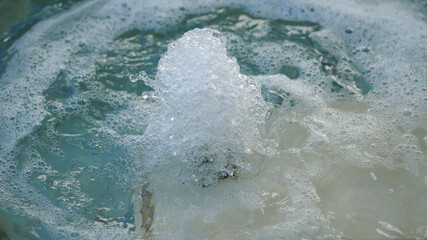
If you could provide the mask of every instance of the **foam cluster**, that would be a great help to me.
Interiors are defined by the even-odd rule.
[[[250,78],[240,73],[236,59],[228,56],[226,48],[226,40],[218,31],[207,29],[195,29],[186,33],[178,40],[169,45],[168,49],[164,56],[160,59],[156,79],[157,84],[156,89],[160,103],[160,111],[159,118],[153,119],[145,135],[158,139],[158,149],[153,152],[159,156],[158,161],[166,161],[160,165],[169,164],[171,160],[185,163],[184,168],[176,171],[184,171],[186,175],[203,186],[208,186],[223,178],[230,176],[235,176],[237,169],[243,167],[245,153],[255,151],[259,142],[259,125],[265,121],[266,103],[262,98],[260,90]]]

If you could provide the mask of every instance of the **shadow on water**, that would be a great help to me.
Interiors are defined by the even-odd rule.
[[[9,239],[7,235],[4,230],[3,231],[0,227],[0,240],[9,240]]]

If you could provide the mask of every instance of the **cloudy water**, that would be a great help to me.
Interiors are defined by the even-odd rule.
[[[195,1],[24,1],[19,5],[3,0],[0,5],[0,167],[0,239],[346,239],[427,239],[427,41],[426,4],[421,1],[212,1],[201,3]],[[14,11],[14,16],[4,17]]]

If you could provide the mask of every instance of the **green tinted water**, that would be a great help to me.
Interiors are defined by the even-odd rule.
[[[20,204],[39,207],[41,212],[44,206],[31,198],[33,191],[43,196],[54,206],[81,217],[88,226],[99,226],[107,228],[121,228],[132,233],[136,231],[134,212],[142,206],[135,206],[131,195],[141,190],[134,186],[144,185],[147,178],[140,161],[145,161],[143,154],[136,152],[129,144],[133,137],[143,135],[148,125],[148,115],[152,114],[149,102],[142,104],[142,96],[154,90],[146,80],[129,81],[142,70],[152,82],[155,78],[159,61],[169,44],[191,29],[208,27],[219,30],[227,39],[227,51],[229,56],[237,58],[241,73],[260,79],[269,75],[285,75],[298,86],[302,84],[313,87],[316,96],[325,97],[333,110],[310,117],[314,107],[297,93],[275,84],[262,83],[261,92],[265,101],[272,103],[275,107],[266,118],[269,122],[266,127],[266,139],[273,139],[278,142],[278,153],[290,159],[306,158],[307,169],[328,169],[328,165],[345,158],[344,150],[334,151],[333,147],[323,147],[324,141],[319,140],[313,149],[308,150],[309,138],[321,123],[316,117],[320,116],[333,123],[334,111],[354,112],[357,120],[370,121],[356,113],[366,113],[368,103],[359,100],[376,90],[367,78],[371,70],[352,56],[361,53],[350,46],[337,44],[333,49],[319,39],[325,28],[322,24],[308,21],[290,21],[258,17],[256,12],[249,13],[235,8],[211,8],[196,14],[184,8],[177,10],[177,20],[158,29],[147,26],[132,29],[117,35],[109,44],[105,51],[95,51],[83,43],[79,44],[80,49],[65,62],[52,84],[42,93],[45,104],[46,118],[18,143],[11,168],[10,183],[24,181],[30,186],[30,190],[17,187],[11,198],[20,198]],[[0,44],[0,74],[4,74],[6,67],[13,55],[6,50],[38,22],[49,18],[70,8],[76,1],[24,1],[19,5],[5,0],[0,3],[0,11],[17,9],[20,13],[2,22]],[[3,206],[0,210],[0,225],[11,238],[22,239],[51,239],[54,235],[43,219],[31,218]],[[330,183],[325,179],[317,181],[322,174],[310,173],[322,199],[339,202],[333,193],[323,195]],[[348,125],[342,126],[342,133],[357,124],[348,119]],[[79,232],[70,229],[69,238],[79,239]],[[370,146],[363,149],[372,155],[378,154]],[[301,163],[288,163],[287,167],[300,167]],[[330,140],[331,144],[342,142],[338,136],[336,140]],[[292,195],[287,189],[278,195]],[[425,134],[420,137],[421,144],[425,144]],[[364,146],[362,141],[353,140],[358,145]],[[82,71],[81,66],[87,67],[89,73]],[[276,176],[283,178],[282,173],[271,173]],[[68,216],[65,221],[74,222],[73,218]],[[282,138],[286,133],[293,138]],[[269,175],[259,170],[256,174]],[[272,197],[267,201],[279,202]],[[305,125],[304,121],[316,122]],[[325,209],[333,208],[326,203]],[[269,169],[267,165],[258,167]],[[350,143],[345,149],[351,149]],[[332,173],[335,177],[341,173]],[[418,189],[426,188],[417,185]],[[347,30],[345,34],[353,34]],[[280,161],[275,159],[272,164]]]

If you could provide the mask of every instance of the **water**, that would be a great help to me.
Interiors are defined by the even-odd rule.
[[[167,1],[149,2],[120,0],[116,1],[23,1],[19,6],[4,0],[0,9],[19,10],[15,16],[1,22],[0,69],[0,193],[0,238],[6,235],[12,239],[130,239],[143,238],[166,239],[294,239],[427,238],[427,175],[426,22],[424,2],[376,1],[372,2],[284,1],[208,1],[204,3]]]

